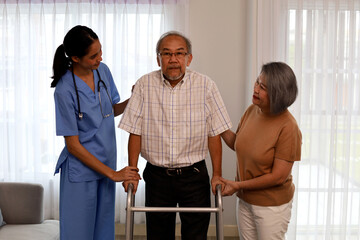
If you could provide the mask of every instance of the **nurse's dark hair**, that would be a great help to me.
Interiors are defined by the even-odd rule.
[[[87,54],[90,46],[94,41],[98,39],[97,34],[91,29],[85,26],[77,25],[68,31],[64,38],[63,43],[57,48],[54,56],[53,65],[53,76],[51,77],[53,80],[51,83],[51,87],[56,87],[59,80],[66,72],[72,65],[72,61],[71,57],[75,56],[81,58]]]
[[[284,111],[295,102],[298,92],[297,82],[296,77],[293,71],[286,63],[280,62],[270,62],[262,66],[261,73],[265,75],[267,89],[270,102],[270,111],[274,114],[278,114]]]
[[[190,40],[185,36],[181,33],[176,31],[170,31],[165,33],[159,38],[159,39],[156,46],[156,53],[159,54],[160,52],[160,47],[162,42],[166,37],[171,36],[177,36],[183,38],[184,42],[185,41],[187,49],[187,53],[192,54],[192,45]]]

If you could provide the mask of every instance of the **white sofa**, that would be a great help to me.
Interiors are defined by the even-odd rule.
[[[60,238],[59,227],[59,221],[55,220],[44,220],[43,213],[43,199],[44,191],[43,186],[39,184],[24,183],[0,182],[0,208],[2,213],[3,219],[6,224],[0,227],[0,240],[57,240]]]

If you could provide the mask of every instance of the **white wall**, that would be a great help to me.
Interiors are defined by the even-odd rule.
[[[246,43],[247,39],[246,34],[246,16],[247,0],[190,0],[189,11],[189,36],[193,45],[193,59],[190,68],[207,75],[215,81],[218,87],[226,106],[233,124],[232,130],[236,131],[237,125],[246,106],[245,82],[246,74]],[[223,141],[223,177],[229,179],[234,179],[236,172],[236,158],[235,153],[226,146]],[[236,225],[235,208],[235,196],[223,198],[224,210],[224,225]],[[207,164],[211,174],[211,162],[207,158]],[[212,223],[214,223],[214,216],[212,216]]]

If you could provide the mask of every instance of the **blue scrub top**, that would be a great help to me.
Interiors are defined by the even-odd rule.
[[[79,96],[81,111],[84,117],[80,120],[78,116],[78,106],[76,93],[71,71],[68,70],[61,78],[57,84],[54,94],[55,101],[56,123],[56,134],[59,136],[74,136],[78,135],[80,143],[92,154],[103,163],[115,170],[116,168],[116,144],[114,120],[114,114],[105,118],[102,116],[111,112],[112,106],[104,86],[100,82],[100,92],[103,114],[101,111],[98,90],[98,85],[99,79],[95,69],[94,74],[95,92],[82,80],[75,75],[75,79],[77,86]],[[64,162],[68,161],[69,180],[73,182],[91,181],[105,177],[89,168],[67,151],[66,144],[59,157],[54,174],[59,173],[59,169]],[[104,81],[113,104],[117,103],[121,100],[109,68],[104,63],[100,63],[98,70],[103,81]]]

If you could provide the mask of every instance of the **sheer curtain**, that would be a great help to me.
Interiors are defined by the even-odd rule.
[[[356,0],[258,0],[251,3],[252,13],[250,19],[257,28],[250,36],[255,40],[249,54],[253,55],[249,76],[255,76],[262,63],[270,61],[286,61],[295,71],[298,79],[299,91],[299,96],[294,106],[290,109],[297,119],[303,135],[302,154],[302,161],[296,164],[293,172],[296,186],[296,192],[292,217],[288,234],[288,239],[360,239],[360,74],[360,1]]]
[[[64,145],[63,137],[57,137],[55,133],[55,127],[53,91],[50,87],[52,72],[52,62],[55,49],[61,44],[65,34],[69,29],[78,24],[88,26],[94,30],[98,35],[103,47],[103,60],[111,70],[121,97],[122,101],[130,96],[132,86],[139,77],[148,72],[158,69],[156,61],[155,48],[157,40],[162,33],[169,30],[177,30],[186,34],[188,30],[188,0],[129,0],[99,1],[71,0],[64,1],[34,0],[26,0],[10,1],[0,0],[0,137],[0,181],[22,181],[40,183],[45,187],[45,217],[58,219],[59,175],[53,176],[54,168],[58,157]],[[127,144],[128,134],[117,128],[118,169],[127,165]],[[121,185],[117,183],[116,220],[124,222],[125,216],[125,193]],[[142,182],[135,199],[144,206],[144,187]],[[141,214],[135,214],[135,222],[142,222],[145,216]],[[140,160],[139,164],[141,171],[144,166],[144,160]],[[121,118],[117,117],[115,121],[116,126]]]

